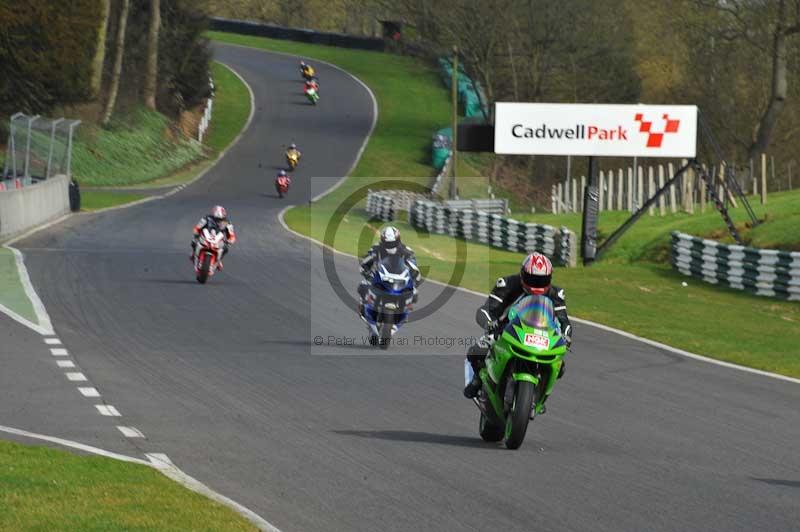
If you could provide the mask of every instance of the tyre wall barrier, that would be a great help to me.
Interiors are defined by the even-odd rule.
[[[0,191],[0,240],[5,240],[22,233],[37,226],[58,218],[70,212],[69,184],[71,180],[65,175],[59,175],[16,189]]]
[[[708,283],[721,285],[749,292],[758,295],[790,300],[800,301],[800,252],[790,252],[755,248],[737,245],[729,245],[677,232],[672,232],[671,261],[674,268],[682,274],[696,278]]]
[[[575,267],[577,260],[577,239],[575,233],[564,227],[558,228],[547,225],[521,222],[513,219],[479,210],[457,208],[429,200],[416,199],[411,208],[409,221],[413,226],[424,229],[432,233],[442,234],[484,244],[514,252],[527,253],[535,250],[549,256],[555,265]]]

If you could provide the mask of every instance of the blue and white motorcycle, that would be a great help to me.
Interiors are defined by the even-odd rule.
[[[412,273],[404,258],[396,254],[382,259],[374,271],[364,299],[361,317],[367,324],[371,345],[378,346],[382,349],[387,349],[393,336],[407,319],[415,298],[416,291]]]

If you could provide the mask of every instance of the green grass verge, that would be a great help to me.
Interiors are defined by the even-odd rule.
[[[18,274],[16,260],[12,251],[6,248],[0,248],[0,301],[3,305],[24,318],[34,323],[38,324],[38,320],[32,304],[26,294]]]
[[[96,190],[90,190],[81,192],[81,210],[86,211],[93,211],[129,203],[143,199],[149,196],[141,194],[129,193],[123,193],[110,191]]]
[[[795,355],[800,336],[800,305],[759,297],[694,281],[672,271],[664,259],[668,233],[674,228],[691,232],[725,228],[717,212],[709,211],[703,216],[676,215],[666,219],[646,217],[623,239],[605,261],[588,268],[558,268],[555,281],[566,289],[571,314],[684,349],[735,363],[800,377],[800,358]],[[379,177],[406,176],[419,183],[428,183],[430,134],[448,121],[448,96],[435,70],[410,58],[213,32],[212,37],[222,41],[297,54],[332,62],[361,78],[376,94],[380,111],[378,124],[362,159],[351,176],[339,189],[310,206],[297,206],[286,213],[285,220],[292,229],[322,241],[338,205],[357,188],[374,183]],[[475,290],[488,291],[496,277],[518,270],[522,255],[471,243],[464,243],[467,255],[462,278],[455,284]],[[397,222],[405,241],[413,246],[426,276],[448,282],[454,269],[458,241],[449,237],[422,233],[402,222]],[[346,214],[329,244],[342,251],[362,255],[375,236],[366,212],[357,208]],[[770,217],[786,208],[786,219],[790,219],[792,198],[777,194],[770,197]],[[601,232],[608,234],[627,217],[625,213],[601,213]],[[532,216],[538,222],[580,228],[579,215],[555,218]],[[475,160],[465,156],[459,176],[475,176]],[[485,190],[485,182],[461,180],[458,186]],[[765,237],[774,236],[766,224],[752,232],[764,231]]]
[[[233,511],[181,486],[150,467],[93,456],[77,456],[61,451],[38,447],[30,447],[0,440],[0,530],[78,530],[85,531],[130,530],[166,531],[179,530],[256,530],[251,524]]]

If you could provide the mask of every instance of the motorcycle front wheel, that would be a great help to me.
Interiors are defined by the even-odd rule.
[[[202,261],[199,272],[197,276],[197,281],[201,284],[205,284],[209,276],[211,259],[211,256],[208,252],[203,255]]]
[[[520,447],[524,440],[529,421],[535,390],[533,383],[525,381],[517,381],[513,404],[506,418],[505,431],[504,436],[505,440],[505,444],[508,449],[516,449]]]
[[[384,350],[388,349],[390,342],[391,344],[392,330],[392,322],[390,321],[388,322],[384,322],[381,327],[379,345],[380,349]]]

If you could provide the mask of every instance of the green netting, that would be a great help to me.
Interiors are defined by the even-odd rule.
[[[479,84],[472,81],[463,69],[463,65],[459,64],[457,79],[458,102],[466,118],[474,117],[482,119],[484,114],[481,103],[486,101],[481,88]],[[450,152],[450,147],[452,136],[451,128],[447,127],[438,131],[433,135],[432,156],[433,167],[438,171],[443,167]],[[452,85],[452,64],[449,58],[441,57],[439,63],[443,83],[449,90]],[[447,140],[446,145],[440,138],[444,136]]]

